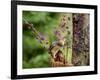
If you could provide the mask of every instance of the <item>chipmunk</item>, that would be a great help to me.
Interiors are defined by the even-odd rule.
[[[57,61],[65,61],[61,59],[64,59],[64,56],[62,51],[61,48],[63,48],[65,43],[65,39],[63,39],[58,41],[57,41],[52,44],[49,49],[49,52],[54,60]]]

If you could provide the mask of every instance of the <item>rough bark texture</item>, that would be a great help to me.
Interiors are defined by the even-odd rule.
[[[89,65],[89,15],[87,14],[75,14],[74,12],[73,17],[73,54],[72,58],[73,56],[72,63],[76,66],[85,65]]]

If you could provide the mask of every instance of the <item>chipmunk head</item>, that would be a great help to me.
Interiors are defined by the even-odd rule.
[[[64,38],[59,40],[58,39],[58,44],[62,46],[65,44],[66,39]]]

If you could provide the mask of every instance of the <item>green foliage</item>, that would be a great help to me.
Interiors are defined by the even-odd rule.
[[[47,52],[47,50],[41,46],[41,45],[38,41],[37,39],[36,41],[36,36],[32,34],[32,32],[27,28],[23,28],[23,68],[30,68],[45,67],[50,67],[50,61],[49,63],[50,56]],[[50,41],[51,42],[55,40],[55,37],[53,31],[55,26],[56,28],[58,25],[60,16],[58,15],[61,15],[57,13],[43,12],[39,12],[27,11],[23,11],[23,18],[25,18],[28,22],[33,24],[34,26],[38,31],[47,35]],[[24,25],[24,22],[23,23]]]
[[[37,37],[33,34],[32,34],[31,30],[30,30],[27,28],[23,27],[23,68],[40,68],[47,67],[51,67],[50,62],[50,56],[48,52],[39,42],[36,38]],[[54,31],[59,25],[60,17],[62,16],[59,16],[63,13],[46,12],[42,12],[28,11],[23,11],[23,18],[33,25],[39,33],[40,32],[46,34],[46,35],[49,39],[50,43],[56,41],[56,37],[54,33]],[[69,34],[68,39],[69,46],[70,44],[71,46],[70,42],[71,44],[70,37],[71,37]],[[71,57],[70,59],[71,55],[67,55],[69,56],[68,60],[71,59]],[[71,49],[70,49],[68,53],[72,53]],[[23,20],[23,24],[25,23]]]

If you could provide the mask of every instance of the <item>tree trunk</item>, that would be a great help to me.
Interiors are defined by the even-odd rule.
[[[73,14],[73,51],[72,58],[72,62],[75,66],[88,65],[89,65],[89,15],[87,14],[75,14],[77,13]]]

